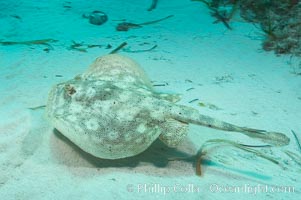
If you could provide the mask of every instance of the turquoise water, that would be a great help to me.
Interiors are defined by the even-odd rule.
[[[202,1],[133,0],[127,1],[114,0],[90,1],[77,0],[63,1],[9,0],[0,2],[0,196],[4,199],[153,199],[161,198],[178,199],[228,199],[232,198],[298,199],[300,192],[300,159],[301,117],[300,66],[299,49],[294,29],[287,31],[287,26],[279,22],[273,31],[266,29],[266,23],[250,22],[250,13],[247,7],[252,1],[237,4],[233,1],[218,1],[220,6],[208,5]],[[109,54],[121,55],[131,59],[129,66],[110,61],[105,75],[93,69],[96,58]],[[63,83],[64,98],[80,98],[82,93],[87,100],[54,101],[50,109],[49,93],[54,86]],[[264,132],[258,130],[273,131],[283,133],[272,138],[260,138]],[[283,1],[283,7],[291,6],[292,13],[297,12],[299,8],[297,3]],[[120,127],[118,134],[130,134],[117,142],[118,137],[112,133]],[[168,147],[168,142],[178,139],[182,140],[176,147]],[[216,120],[220,120],[236,125],[234,130]],[[111,91],[99,85],[104,82],[108,85],[114,83]],[[98,136],[99,147],[91,142],[94,134]],[[289,22],[295,24],[299,16],[295,13]],[[110,149],[110,153],[97,153],[97,149]],[[196,116],[195,112],[211,117],[215,120]],[[132,135],[142,140],[125,140]],[[123,68],[130,70],[130,76],[124,75]],[[277,37],[284,32],[289,40]],[[111,99],[121,107],[110,106]],[[45,108],[54,112],[59,122]],[[78,135],[83,126],[85,136]],[[171,109],[166,111],[163,105],[168,104]],[[63,114],[56,114],[63,105]],[[150,103],[150,99],[160,99],[155,103]],[[110,98],[101,95],[105,90]],[[257,21],[264,16],[259,12]],[[90,80],[92,85],[86,84],[85,80]],[[137,150],[139,145],[146,148]],[[104,69],[106,64],[99,64]],[[242,127],[256,128],[251,130]]]

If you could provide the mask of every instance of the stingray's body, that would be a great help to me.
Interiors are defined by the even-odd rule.
[[[197,110],[185,106],[174,104],[178,99],[178,95],[164,94],[155,92],[144,72],[135,62],[128,58],[115,54],[111,54],[97,59],[89,68],[86,72],[69,81],[55,85],[49,95],[46,112],[48,118],[58,130],[73,142],[85,151],[97,157],[109,159],[115,159],[128,157],[136,155],[142,152],[150,146],[158,137],[166,144],[171,147],[175,147],[186,136],[188,124],[192,123],[223,130],[230,131],[241,132],[251,137],[256,137],[273,144],[278,145],[284,145],[290,141],[284,134],[240,127],[205,116],[199,114]]]

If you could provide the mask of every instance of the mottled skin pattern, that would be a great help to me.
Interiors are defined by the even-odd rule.
[[[55,85],[50,92],[46,109],[47,116],[54,126],[58,130],[73,142],[85,151],[97,157],[109,159],[117,159],[136,155],[142,152],[150,146],[158,137],[166,144],[171,147],[176,147],[187,134],[188,123],[192,123],[223,130],[230,131],[241,132],[251,137],[259,138],[266,142],[276,145],[284,145],[288,144],[289,140],[286,136],[280,133],[268,132],[261,130],[252,129],[236,126],[204,115],[200,115],[198,111],[192,108],[175,104],[175,102],[179,99],[177,95],[157,93],[152,88],[150,82],[142,70],[135,62],[128,58],[114,54],[101,57],[96,60],[85,73],[69,81]]]

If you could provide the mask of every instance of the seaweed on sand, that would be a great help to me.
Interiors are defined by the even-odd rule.
[[[216,20],[212,23],[215,23],[222,22],[225,26],[227,29],[232,30],[232,28],[229,24],[239,7],[239,0],[235,0],[231,1],[232,5],[232,9],[228,12],[225,10],[221,10],[219,9],[220,5],[219,6],[220,2],[218,1],[195,0],[190,0],[192,1],[196,1],[204,3],[211,11],[211,16],[216,18]]]
[[[227,12],[225,11],[222,12],[216,9],[212,9],[211,16],[215,17],[217,19],[212,23],[215,23],[222,22],[225,26],[227,29],[232,30],[232,28],[229,24],[230,18],[227,17]]]
[[[293,152],[286,150],[283,152],[287,155],[296,163],[301,167],[301,156],[300,156]]]
[[[136,28],[140,28],[144,26],[144,25],[148,25],[157,23],[172,17],[175,15],[170,15],[168,16],[157,20],[151,21],[146,22],[137,24],[128,22],[122,22],[117,25],[116,30],[119,31],[128,31],[129,29]]]
[[[152,4],[151,5],[148,9],[148,11],[151,11],[157,7],[158,0],[152,0]]]
[[[153,46],[147,49],[136,50],[132,50],[128,48],[129,49],[124,49],[125,52],[132,53],[137,53],[148,52],[153,50],[158,47],[157,45],[153,45]]]
[[[288,54],[300,57],[301,55],[300,41],[301,33],[301,25],[300,21],[301,17],[301,5],[300,0],[280,0],[276,1],[270,0],[240,0],[240,15],[247,21],[253,23],[257,23],[261,26],[262,31],[266,33],[266,38],[262,45],[263,45],[263,49],[269,51],[273,50],[277,55],[284,54]]]
[[[260,151],[253,148],[262,148],[271,147],[271,145],[247,145],[234,142],[229,140],[219,139],[213,139],[205,142],[200,149],[197,154],[196,169],[196,174],[199,176],[201,176],[202,172],[201,171],[201,164],[202,156],[206,154],[204,150],[209,146],[211,145],[224,144],[232,146],[256,155],[275,164],[279,165],[280,164],[276,159],[272,157],[267,155]]]
[[[83,42],[79,43],[72,40],[72,43],[69,48],[70,50],[74,50],[82,52],[87,52],[88,49],[97,47],[101,48],[102,46],[103,45],[95,44],[84,44]]]
[[[124,42],[122,43],[116,48],[112,50],[109,54],[114,54],[121,50],[123,48],[127,45],[127,42]]]
[[[262,44],[263,49],[267,51],[274,51],[277,55],[286,54],[292,55],[300,57],[301,55],[301,15],[301,4],[300,0],[225,0],[190,0],[203,3],[212,11],[211,15],[216,18],[228,28],[228,23],[238,9],[240,12],[240,16],[248,22],[257,24],[265,34],[266,37]],[[232,10],[227,9],[232,5]],[[222,10],[224,6],[226,9]],[[226,14],[222,13],[228,11]]]
[[[299,139],[296,134],[292,129],[291,131],[296,141],[298,148],[301,154],[301,145],[299,141]]]
[[[42,40],[38,40],[22,41],[0,41],[0,44],[5,45],[45,45],[50,46],[49,42],[50,43],[56,42],[59,40],[51,39],[40,39]]]

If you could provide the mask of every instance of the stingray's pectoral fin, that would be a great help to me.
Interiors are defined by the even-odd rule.
[[[245,127],[241,127],[241,132],[250,137],[254,138],[258,138],[262,140],[262,141],[275,146],[284,146],[289,144],[290,140],[285,134],[277,132],[270,132],[263,130],[253,129]]]
[[[188,132],[188,124],[183,122],[178,121],[173,119],[167,119],[163,124],[161,128],[162,128],[162,134],[159,136],[160,140],[164,142],[167,146],[172,147],[176,147],[186,136]]]

